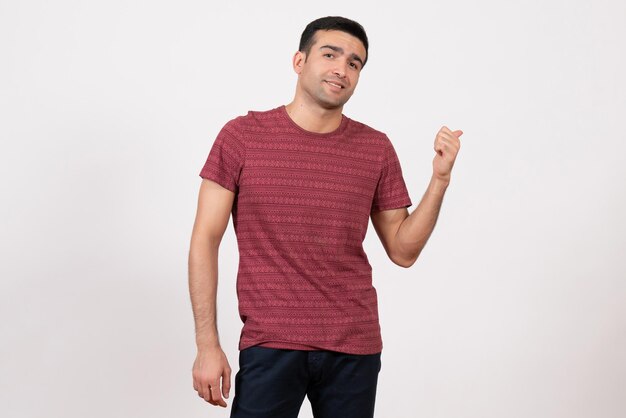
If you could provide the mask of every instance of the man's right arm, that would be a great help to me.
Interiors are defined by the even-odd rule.
[[[216,304],[217,296],[219,246],[229,221],[235,193],[208,179],[203,179],[200,187],[197,211],[192,233],[188,262],[189,288],[195,325],[196,342],[198,353],[193,369],[194,388],[200,396],[213,405],[226,407],[220,388],[220,377],[222,381],[222,389],[224,397],[229,397],[231,369],[220,345],[217,324]]]

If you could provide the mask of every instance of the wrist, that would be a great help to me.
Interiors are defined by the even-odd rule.
[[[209,352],[214,350],[221,349],[221,345],[219,343],[215,343],[213,344],[197,344],[197,351],[200,352]]]
[[[450,183],[450,176],[440,177],[442,176],[433,175],[431,179],[430,185],[432,190],[436,192],[445,192]]]
[[[196,340],[196,344],[198,351],[219,348],[221,347],[219,340],[216,338],[197,338]]]

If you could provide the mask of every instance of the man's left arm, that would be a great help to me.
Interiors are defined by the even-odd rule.
[[[395,264],[407,268],[414,264],[431,235],[437,221],[445,192],[450,182],[452,168],[460,147],[460,142],[459,138],[463,132],[459,130],[453,132],[443,125],[436,136],[434,146],[436,154],[433,160],[433,175],[424,195],[416,209],[409,215],[406,208],[373,212],[371,216],[373,225],[389,257]]]

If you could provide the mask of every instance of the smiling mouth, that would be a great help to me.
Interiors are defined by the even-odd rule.
[[[335,83],[328,81],[324,81],[334,87],[338,88],[343,89],[344,87]]]

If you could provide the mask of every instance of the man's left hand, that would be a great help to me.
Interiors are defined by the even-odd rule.
[[[451,171],[460,147],[460,142],[459,137],[464,133],[460,130],[452,131],[445,126],[443,126],[437,134],[435,139],[434,146],[436,154],[433,160],[433,176],[439,179],[449,182],[451,175]]]

